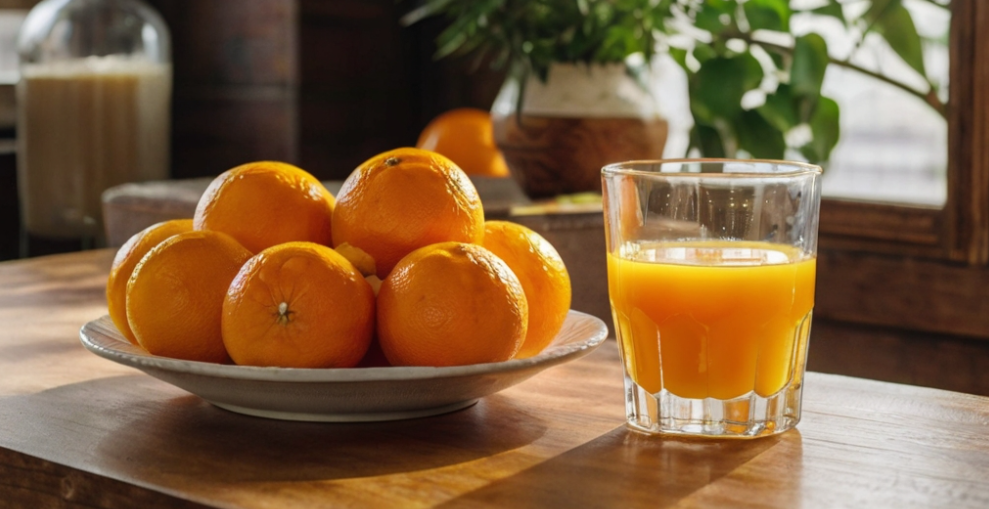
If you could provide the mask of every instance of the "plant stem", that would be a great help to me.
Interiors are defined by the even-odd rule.
[[[900,89],[916,97],[930,106],[944,118],[947,119],[947,107],[937,96],[933,89],[927,93],[919,91],[891,78],[885,75],[857,65],[847,60],[839,60],[829,56],[829,63],[860,73]],[[793,56],[793,48],[772,43],[752,39],[748,34],[735,34],[750,44],[755,44],[761,46],[768,51],[772,51],[790,56]]]
[[[887,3],[873,20],[869,22],[859,39],[852,50],[849,54],[848,59],[855,55],[864,43],[867,36],[873,30],[880,19],[882,19],[893,5],[893,2]]]

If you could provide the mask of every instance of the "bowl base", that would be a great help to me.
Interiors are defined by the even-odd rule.
[[[478,398],[432,408],[403,411],[372,413],[314,413],[283,411],[245,407],[212,401],[210,403],[222,409],[241,414],[270,419],[315,422],[336,422],[340,423],[353,422],[374,422],[400,420],[419,418],[449,413],[470,407],[477,403]]]

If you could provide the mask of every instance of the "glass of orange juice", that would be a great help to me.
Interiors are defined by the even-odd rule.
[[[821,168],[808,164],[778,161],[702,159],[629,162],[605,166],[602,171],[610,301],[624,369],[628,426],[644,432],[707,437],[755,437],[781,433],[799,422],[802,389],[814,297]]]

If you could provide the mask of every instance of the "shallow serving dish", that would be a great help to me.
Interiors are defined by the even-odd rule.
[[[570,311],[560,333],[544,351],[535,357],[504,362],[451,367],[393,367],[329,369],[268,368],[207,363],[154,356],[131,344],[119,333],[108,316],[86,323],[80,330],[80,338],[86,348],[97,355],[118,363],[136,368],[152,376],[199,396],[217,406],[235,412],[263,417],[290,420],[347,422],[392,420],[420,417],[453,411],[472,405],[479,399],[521,382],[545,369],[583,356],[601,344],[607,336],[607,327],[601,319],[576,311]]]

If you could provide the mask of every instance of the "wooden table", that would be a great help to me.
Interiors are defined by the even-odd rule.
[[[581,360],[553,368],[516,387],[485,399],[471,408],[438,417],[376,424],[324,424],[281,422],[230,414],[167,384],[90,354],[79,344],[78,329],[85,322],[106,313],[103,289],[112,252],[96,251],[0,264],[0,507],[232,507],[277,508],[345,506],[614,507],[989,507],[989,398],[929,389],[813,373],[807,376],[804,417],[797,429],[775,437],[750,441],[686,441],[644,436],[625,429],[620,363],[613,340]]]

